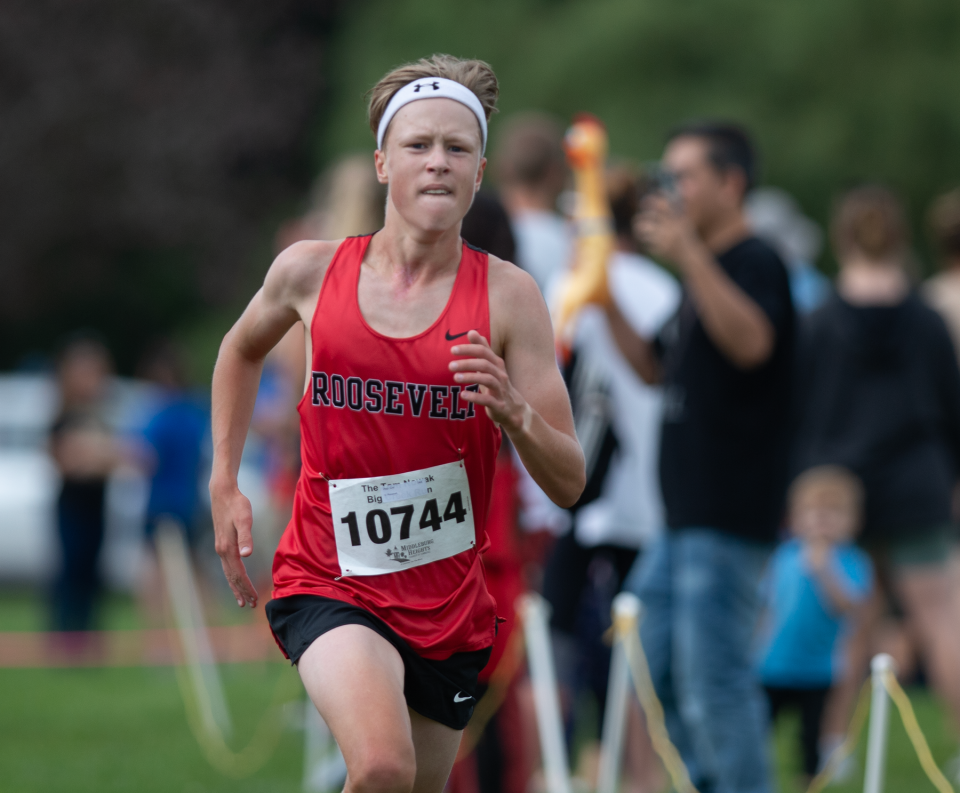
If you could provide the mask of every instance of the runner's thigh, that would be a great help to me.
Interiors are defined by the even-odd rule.
[[[327,632],[314,641],[299,659],[298,669],[309,696],[332,732],[345,758],[348,772],[348,788],[394,789],[393,781],[397,789],[411,790],[417,772],[411,721],[404,696],[404,668],[400,655],[390,643],[371,629],[357,625],[343,625]]]
[[[462,732],[451,728],[409,710],[417,767],[415,784],[412,793],[441,793],[450,774],[459,749]]]

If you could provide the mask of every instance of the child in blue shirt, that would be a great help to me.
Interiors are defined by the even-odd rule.
[[[852,544],[862,519],[863,488],[854,474],[837,466],[821,466],[808,470],[795,480],[789,493],[791,538],[782,544],[772,557],[766,583],[767,629],[758,660],[758,673],[768,695],[773,721],[784,708],[793,707],[800,709],[804,775],[811,779],[820,765],[820,726],[828,693],[843,671],[845,639],[870,593],[874,573],[868,555]]]

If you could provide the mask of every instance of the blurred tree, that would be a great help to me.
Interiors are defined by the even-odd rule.
[[[763,152],[765,181],[791,190],[809,214],[824,221],[835,189],[859,178],[884,178],[903,194],[917,219],[933,192],[960,182],[960,109],[955,86],[960,69],[960,5],[954,0],[586,0],[369,0],[347,4],[331,0],[81,0],[3,0],[0,14],[0,367],[12,365],[28,350],[47,350],[65,330],[82,325],[104,332],[127,371],[145,339],[212,311],[231,316],[271,259],[274,226],[305,195],[311,174],[341,154],[374,148],[365,120],[363,93],[391,66],[438,50],[488,59],[501,77],[503,114],[534,107],[568,118],[582,109],[596,113],[608,124],[614,153],[644,160],[658,156],[665,131],[679,120],[710,115],[738,118],[755,129]],[[201,341],[213,354],[220,329],[219,318]],[[497,120],[493,120],[490,150],[496,151]]]
[[[0,366],[9,366],[30,350],[47,350],[66,330],[83,325],[104,333],[123,367],[129,370],[144,341],[206,308],[234,303],[269,262],[273,221],[303,194],[312,172],[307,141],[325,79],[321,58],[337,0],[82,0],[3,0],[0,11]]]
[[[960,4],[953,0],[588,0],[489,0],[452,3],[445,0],[371,0],[347,8],[329,60],[332,91],[324,113],[327,123],[317,143],[320,159],[374,145],[363,114],[362,94],[391,66],[435,52],[487,59],[501,79],[503,116],[520,109],[543,109],[568,119],[578,111],[592,111],[608,125],[613,153],[643,159],[658,158],[666,130],[690,117],[720,116],[742,120],[756,132],[764,159],[764,180],[792,191],[809,214],[825,221],[834,191],[853,180],[883,178],[903,194],[917,219],[936,190],[960,182]],[[496,119],[491,126],[491,151],[496,151]]]

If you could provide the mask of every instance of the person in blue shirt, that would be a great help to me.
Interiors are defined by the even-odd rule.
[[[164,344],[154,351],[144,372],[161,390],[159,407],[144,429],[144,438],[148,445],[152,466],[146,530],[147,538],[152,540],[158,521],[166,516],[176,519],[183,527],[188,543],[192,545],[196,542],[200,505],[200,483],[203,461],[203,444],[209,430],[209,412],[187,388],[181,360],[177,350],[171,345]]]
[[[175,517],[182,525],[190,545],[195,542],[199,503],[199,485],[201,473],[203,440],[208,430],[209,420],[207,413],[189,393],[174,392],[166,395],[165,403],[149,423],[144,434],[154,454],[155,468],[152,475],[148,509],[147,536],[151,538],[158,520],[164,516]]]
[[[188,389],[184,363],[179,349],[170,342],[162,342],[148,352],[140,369],[140,375],[158,387],[157,401],[151,417],[142,431],[145,468],[150,481],[150,493],[147,507],[145,528],[146,552],[140,578],[140,598],[144,616],[150,625],[163,625],[163,603],[159,569],[156,556],[155,537],[158,527],[165,519],[173,519],[181,527],[189,548],[194,552],[204,528],[209,528],[209,519],[204,522],[200,486],[206,461],[204,451],[209,434],[209,409],[202,399]]]
[[[862,520],[863,488],[856,476],[840,466],[819,466],[806,471],[794,481],[789,494],[791,538],[779,546],[771,560],[765,587],[767,614],[765,635],[758,658],[758,673],[768,697],[773,721],[786,708],[800,709],[803,768],[809,782],[820,766],[820,732],[825,702],[832,686],[843,674],[845,641],[871,592],[874,571],[869,556],[853,544]]]

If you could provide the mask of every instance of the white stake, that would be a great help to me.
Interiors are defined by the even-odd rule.
[[[623,642],[615,635],[612,653],[604,720],[601,739],[601,753],[598,774],[597,793],[615,793],[619,780],[631,683],[629,667]],[[614,597],[612,608],[614,623],[619,619],[630,619],[635,623],[639,618],[641,602],[634,594],[623,592]]]
[[[889,654],[878,654],[871,661],[872,683],[872,693],[864,788],[864,793],[883,793],[888,726],[889,699],[884,683],[885,673],[894,672],[894,662]]]
[[[209,733],[218,730],[226,739],[232,734],[232,722],[205,622],[182,525],[173,518],[164,518],[158,524],[155,540],[160,565],[178,634],[205,728]]]
[[[547,789],[547,793],[571,793],[568,762],[562,727],[563,722],[561,713],[548,626],[549,606],[540,595],[530,593],[519,598],[517,607],[522,616],[530,672]]]

